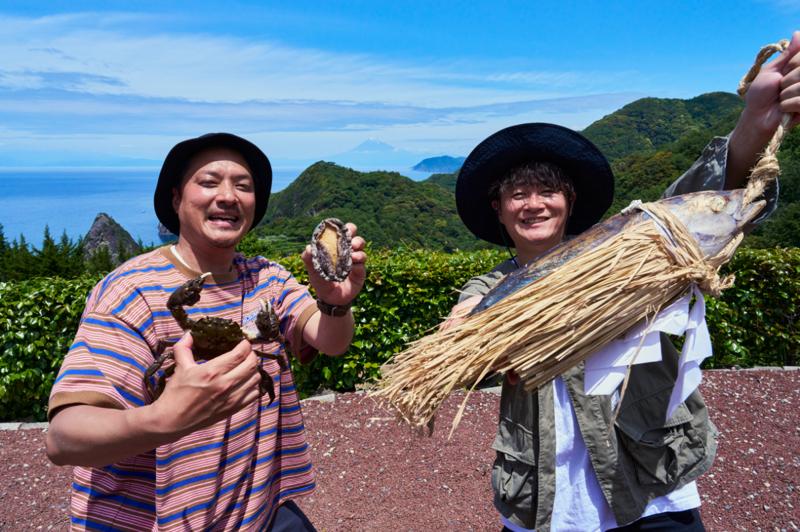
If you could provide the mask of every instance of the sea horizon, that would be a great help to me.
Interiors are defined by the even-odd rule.
[[[106,213],[128,231],[134,240],[140,240],[145,245],[158,245],[161,241],[158,232],[158,221],[154,212],[152,196],[160,168],[152,166],[101,167],[95,166],[59,166],[55,167],[0,167],[0,180],[3,184],[3,193],[0,197],[0,221],[5,239],[9,243],[23,236],[28,244],[37,248],[41,247],[46,226],[54,240],[59,240],[64,232],[73,241],[85,236],[98,214]],[[279,192],[293,182],[305,168],[274,167],[273,173],[272,193]],[[429,176],[431,172],[417,172],[410,169],[388,169],[418,181]]]

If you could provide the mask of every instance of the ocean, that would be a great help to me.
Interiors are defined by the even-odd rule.
[[[159,244],[158,222],[153,209],[152,196],[158,176],[158,168],[121,169],[117,168],[67,168],[63,169],[0,169],[0,220],[6,240],[10,241],[23,235],[29,244],[40,247],[46,225],[56,241],[64,231],[74,240],[85,235],[98,213],[105,212],[124,227],[135,240],[140,239],[145,244]],[[276,192],[286,187],[301,173],[303,169],[274,169],[272,191]]]
[[[0,168],[0,220],[6,240],[10,241],[23,235],[29,244],[40,248],[46,225],[54,239],[58,240],[64,231],[73,240],[85,236],[98,213],[105,212],[124,227],[136,241],[140,239],[146,245],[159,243],[158,222],[153,209],[152,196],[157,179],[159,168],[74,168],[52,169],[16,169]],[[273,168],[272,193],[287,187],[304,169]],[[399,170],[403,174],[415,180],[425,179],[431,173]]]

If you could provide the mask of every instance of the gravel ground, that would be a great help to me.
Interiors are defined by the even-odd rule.
[[[437,430],[431,438],[416,435],[362,394],[340,394],[333,403],[306,401],[303,406],[318,477],[316,493],[298,502],[321,531],[386,530],[500,530],[492,505],[489,477],[493,453],[489,447],[494,434],[499,397],[489,392],[472,394],[467,411],[452,439],[447,441],[448,426],[463,396],[457,393],[442,405]],[[699,480],[704,523],[709,531],[756,530],[798,530],[800,519],[800,371],[766,370],[762,371],[707,371],[701,388],[720,432],[719,451],[714,467]],[[62,530],[68,527],[67,517],[70,469],[52,466],[44,455],[42,430],[0,431],[0,530]]]

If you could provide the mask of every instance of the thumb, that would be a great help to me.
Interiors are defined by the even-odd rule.
[[[795,31],[792,36],[789,46],[787,50],[789,55],[793,55],[799,51],[800,51],[800,31]]]
[[[173,349],[173,355],[176,367],[179,366],[187,366],[196,364],[192,350],[193,344],[193,339],[190,332],[187,331],[184,335],[175,345]]]
[[[768,64],[764,66],[763,71],[781,72],[786,65],[791,59],[800,49],[800,31],[795,31],[793,34],[788,46],[780,55]]]
[[[312,254],[310,245],[306,245],[304,249],[301,254],[301,259],[306,267],[310,272],[313,268],[312,261]]]

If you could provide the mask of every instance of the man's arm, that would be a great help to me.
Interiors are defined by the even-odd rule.
[[[175,441],[192,432],[211,425],[228,417],[259,397],[258,356],[251,350],[249,342],[243,341],[231,351],[203,364],[197,364],[191,352],[192,338],[188,333],[174,346],[175,373],[168,381],[162,395],[153,403],[141,407],[118,409],[82,404],[66,406],[52,416],[46,438],[47,456],[57,465],[104,466],[148,451],[162,444]]]
[[[800,52],[800,32],[795,32],[788,48],[780,57],[764,67],[752,83],[746,95],[746,105],[735,128],[727,138],[716,137],[707,145],[702,154],[689,169],[666,189],[663,196],[667,197],[705,190],[719,190],[745,187],[751,168],[755,165],[764,148],[775,132],[784,114],[795,115],[788,127],[792,127],[799,122],[797,113],[800,113]],[[759,223],[768,217],[777,207],[778,186],[777,181],[774,186],[769,186],[765,192],[766,207],[753,223]]]
[[[745,184],[750,171],[755,164],[764,148],[778,127],[784,114],[794,115],[789,127],[795,126],[800,119],[800,52],[800,30],[793,34],[789,47],[775,60],[764,66],[749,88],[745,97],[746,104],[737,124],[730,136],[725,184],[725,189],[742,188]]]
[[[331,305],[343,305],[350,304],[356,297],[363,287],[366,276],[366,254],[364,250],[365,242],[363,238],[356,236],[357,228],[354,224],[348,222],[347,227],[352,237],[351,244],[352,269],[347,279],[341,282],[325,281],[313,268],[310,247],[305,248],[302,258],[309,276],[310,283],[316,292],[317,298]],[[310,317],[303,330],[303,337],[304,341],[320,351],[330,355],[344,354],[349,346],[354,332],[354,320],[352,314],[349,310],[344,316],[331,316],[317,312]]]

